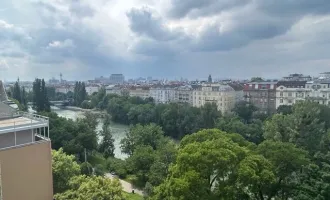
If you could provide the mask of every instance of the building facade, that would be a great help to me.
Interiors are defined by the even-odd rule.
[[[160,86],[160,87],[151,88],[150,91],[150,98],[151,96],[154,100],[154,101],[156,104],[161,103],[168,103],[175,102],[175,90],[173,88]]]
[[[2,200],[16,200],[20,199],[29,200],[52,200],[53,198],[51,143],[49,137],[49,122],[48,118],[42,116],[26,113],[22,113],[12,109],[0,101],[0,164],[1,172],[0,179]]]
[[[251,103],[257,107],[259,112],[263,113],[270,114],[276,113],[276,86],[277,82],[252,82],[244,84],[244,97],[245,101]]]
[[[95,85],[88,85],[90,86],[86,86],[85,88],[88,95],[92,95],[94,93],[99,91],[100,87],[101,86]]]
[[[276,110],[279,106],[284,105],[292,105],[298,101],[301,101],[305,99],[308,91],[305,87],[306,87],[306,85],[307,81],[280,81],[277,83],[276,92]]]
[[[149,97],[150,97],[150,88],[148,87],[144,87],[140,86],[142,87],[132,87],[128,88],[128,90],[129,96],[134,97],[139,97],[143,99],[145,99]]]
[[[175,102],[182,103],[188,103],[189,105],[193,105],[193,91],[191,86],[187,85],[185,86],[180,86],[174,89],[174,97],[173,101]]]
[[[201,87],[196,87],[196,88],[193,92],[193,106],[196,107],[201,107],[207,103],[215,103],[217,106],[219,111],[223,113],[229,113],[234,107],[236,102],[235,101],[235,92],[233,88],[228,85],[224,84],[215,84],[205,83],[200,86]]]
[[[123,84],[125,80],[125,78],[123,74],[111,74],[110,77],[109,81],[111,85],[112,84]]]

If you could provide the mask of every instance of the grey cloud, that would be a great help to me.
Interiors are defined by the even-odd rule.
[[[175,18],[181,18],[186,16],[191,17],[207,16],[217,14],[223,11],[237,7],[245,5],[250,2],[252,1],[250,0],[171,0],[171,6],[168,12],[168,16]]]
[[[135,8],[131,9],[127,14],[127,16],[130,22],[130,29],[135,33],[138,35],[142,36],[146,36],[153,39],[158,40],[166,41],[175,39],[181,35],[179,34],[183,34],[178,30],[170,30],[165,24],[162,19],[155,17],[150,9],[146,7],[144,7],[139,9]]]
[[[270,14],[275,14],[275,15],[279,14],[283,17],[289,15],[293,16],[291,15],[297,16],[309,14],[321,14],[330,13],[330,1],[328,0],[256,0],[256,4],[259,10],[262,10]]]
[[[5,57],[20,58],[25,56],[25,53],[21,52],[13,51],[7,51],[5,52],[0,52],[0,56]]]
[[[170,44],[166,42],[158,41],[143,39],[144,40],[140,40],[136,43],[132,45],[130,51],[137,54],[141,54],[149,56],[158,57],[168,57],[176,55],[177,49],[172,47],[171,46]]]
[[[78,1],[73,1],[70,5],[69,9],[71,13],[72,13],[79,17],[90,17],[94,15],[95,11],[95,10],[90,7],[89,6],[82,3]]]

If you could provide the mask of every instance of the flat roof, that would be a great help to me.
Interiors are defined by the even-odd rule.
[[[27,130],[34,128],[48,127],[48,120],[41,118],[32,118],[21,116],[19,117],[10,118],[4,119],[0,119],[0,134],[18,131]]]
[[[14,126],[14,125],[16,126],[25,125],[33,123],[37,123],[40,121],[30,119],[26,117],[15,117],[17,118],[1,119],[0,122],[0,128],[1,128],[9,126]]]

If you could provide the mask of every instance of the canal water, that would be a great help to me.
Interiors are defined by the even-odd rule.
[[[120,142],[126,135],[129,128],[127,125],[124,125],[112,122],[110,125],[110,129],[114,140],[115,151],[114,151],[116,159],[117,158],[122,159],[126,159],[127,155],[122,153],[120,147]],[[60,117],[64,117],[70,119],[75,120],[79,118],[82,118],[84,115],[83,111],[76,110],[62,109],[52,106],[51,108],[53,112],[56,112]],[[103,123],[101,119],[98,119],[98,124],[96,130],[98,132],[102,129]],[[101,138],[99,138],[100,142]]]

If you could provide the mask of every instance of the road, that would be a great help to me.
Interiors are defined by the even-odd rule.
[[[132,193],[132,190],[133,188],[135,193],[141,195],[142,197],[143,193],[142,191],[137,189],[132,186],[132,184],[126,181],[119,179],[120,182],[122,186],[124,191],[128,193]],[[106,172],[105,177],[112,179],[116,178],[118,178],[109,173],[107,173]]]

